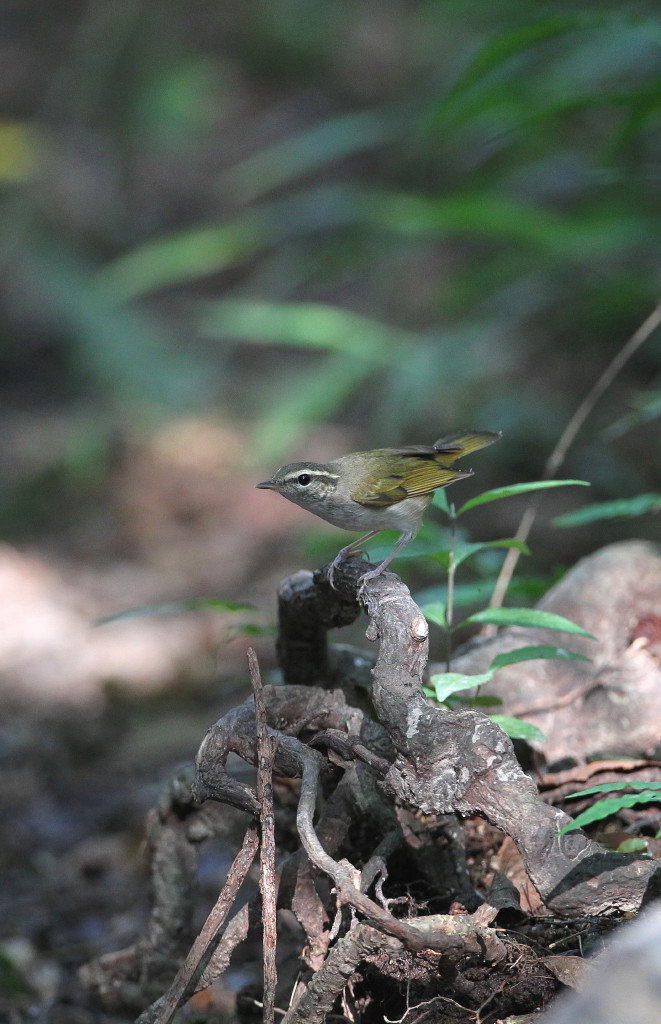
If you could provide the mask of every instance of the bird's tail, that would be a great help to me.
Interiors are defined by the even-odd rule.
[[[502,432],[480,431],[470,431],[444,437],[435,442],[433,446],[439,455],[438,461],[444,466],[450,466],[458,459],[470,453],[490,445],[502,436]]]

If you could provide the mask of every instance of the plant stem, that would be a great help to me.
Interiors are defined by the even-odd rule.
[[[548,459],[541,479],[548,480],[555,476],[578,432],[600,399],[629,359],[661,323],[661,301],[623,346],[605,369],[578,407],[565,428]],[[508,552],[502,566],[489,605],[496,608],[501,606],[521,552],[512,547]],[[539,495],[536,495],[531,501],[522,518],[515,536],[519,540],[526,541],[535,519]],[[484,635],[493,635],[496,627],[488,626],[483,631]]]
[[[446,627],[445,633],[446,645],[446,670],[450,672],[452,651],[452,629],[453,617],[454,585],[456,568],[454,556],[456,537],[456,511],[454,503],[448,502],[448,515],[450,526],[449,535],[447,581],[447,600],[445,617]]]

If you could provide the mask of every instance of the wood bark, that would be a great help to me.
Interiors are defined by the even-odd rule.
[[[367,638],[380,643],[372,678],[372,698],[379,722],[395,747],[396,755],[381,784],[392,799],[428,814],[480,815],[512,838],[520,852],[529,875],[546,906],[558,915],[602,914],[634,911],[660,887],[660,872],[653,862],[607,851],[580,832],[557,836],[570,819],[560,810],[547,806],[539,797],[534,782],[522,771],[509,738],[484,713],[468,708],[450,711],[430,704],[421,691],[428,654],[428,626],[406,588],[393,573],[383,573],[366,587],[365,604],[369,620]],[[310,617],[329,623],[355,596],[365,563],[356,559],[344,562],[335,575],[335,591],[329,587],[326,568],[295,588],[281,587],[280,600],[287,605],[279,647],[299,681],[306,678],[305,665],[328,664],[328,653],[320,651],[321,633],[310,625]],[[315,679],[314,670],[307,669],[311,682]]]

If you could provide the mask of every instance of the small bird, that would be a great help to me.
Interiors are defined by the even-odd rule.
[[[335,526],[352,531],[367,529],[367,533],[338,552],[329,569],[329,581],[333,586],[333,574],[340,562],[358,549],[363,542],[385,529],[397,529],[401,534],[394,549],[377,568],[366,572],[360,579],[359,597],[368,581],[377,577],[415,536],[435,490],[472,475],[472,470],[454,470],[450,468],[457,459],[491,444],[502,436],[500,432],[471,431],[440,438],[434,445],[376,449],[344,455],[326,464],[300,462],[288,464],[277,470],[271,479],[255,484],[257,488],[274,490],[286,498]]]

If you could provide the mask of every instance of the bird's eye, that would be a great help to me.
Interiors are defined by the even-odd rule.
[[[298,483],[302,486],[307,486],[311,482],[311,478],[310,474],[306,473],[302,473],[297,477]]]

